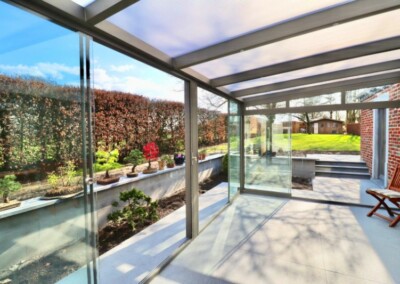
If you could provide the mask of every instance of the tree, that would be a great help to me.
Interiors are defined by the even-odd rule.
[[[145,160],[143,153],[139,150],[135,149],[131,151],[124,159],[125,162],[132,163],[133,167],[132,168],[132,173],[134,173],[136,167],[144,162]]]
[[[158,157],[159,153],[159,149],[157,145],[153,142],[150,142],[143,146],[143,152],[144,156],[148,162],[148,170],[152,169],[151,168],[151,161],[156,160]]]

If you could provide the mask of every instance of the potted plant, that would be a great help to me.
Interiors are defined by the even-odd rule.
[[[179,154],[175,154],[174,157],[174,161],[177,166],[183,165],[183,164],[185,160],[185,156],[183,154],[177,153]]]
[[[108,150],[103,147],[100,147],[98,151],[97,151],[95,155],[96,157],[96,164],[98,164],[97,168],[100,169],[105,170],[105,175],[97,180],[97,183],[101,185],[105,185],[117,182],[119,181],[120,177],[116,175],[113,176],[109,174],[110,170],[115,168],[116,163],[118,165],[117,160],[118,162],[119,153],[118,149],[112,149],[114,150],[108,149]]]
[[[3,177],[5,178],[0,179],[0,193],[2,194],[3,198],[3,202],[0,206],[0,211],[12,208],[17,207],[19,206],[21,202],[17,200],[14,200],[10,201],[9,196],[10,193],[18,190],[22,187],[20,183],[16,181],[16,176],[14,175],[7,175]]]
[[[166,162],[167,168],[173,168],[175,167],[175,163],[173,159],[169,156],[167,156]]]
[[[124,161],[132,164],[132,168],[131,172],[127,173],[127,177],[137,177],[138,175],[139,174],[135,172],[136,167],[141,164],[145,161],[143,153],[140,150],[134,149],[124,158]]]
[[[143,148],[143,152],[144,156],[148,162],[148,167],[142,172],[145,174],[149,174],[157,172],[157,168],[152,168],[151,166],[151,162],[157,160],[159,152],[158,146],[153,142],[148,142]]]
[[[47,191],[42,199],[46,199],[44,200],[50,199],[69,198],[77,195],[81,193],[83,189],[81,179],[77,177],[79,173],[76,171],[76,167],[73,161],[69,161],[63,166],[59,167],[57,172],[52,172],[48,175],[47,179],[49,186],[50,184],[51,189]]]
[[[167,162],[168,156],[169,155],[162,155],[159,161],[158,160],[159,170],[163,170],[165,167]]]
[[[207,153],[205,149],[204,149],[200,151],[199,154],[199,160],[205,160],[206,156],[206,152]]]

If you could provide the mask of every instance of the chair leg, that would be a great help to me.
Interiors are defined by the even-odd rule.
[[[377,205],[366,215],[369,217],[370,217],[379,209],[382,204],[386,210],[391,217],[394,217],[394,215],[392,211],[385,202],[386,197],[382,198],[379,198],[378,196],[371,194],[369,194],[378,200],[379,201]]]
[[[389,227],[395,227],[400,220],[400,215],[398,215],[389,225]]]

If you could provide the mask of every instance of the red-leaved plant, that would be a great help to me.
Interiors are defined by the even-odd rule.
[[[156,160],[157,160],[159,153],[159,149],[155,142],[150,142],[143,146],[143,153],[145,157],[148,162],[148,169],[152,168],[151,167],[151,161]]]

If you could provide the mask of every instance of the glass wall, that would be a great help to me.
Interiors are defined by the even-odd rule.
[[[244,142],[245,150],[245,189],[266,191],[277,193],[290,194],[291,190],[291,126],[291,115],[252,115],[245,117],[245,138]]]
[[[228,100],[203,89],[198,87],[198,128],[199,176],[198,174],[200,195],[199,200],[199,209],[200,229],[228,202],[228,144]]]
[[[85,69],[84,63],[86,39],[78,33],[66,29],[19,8],[0,1],[0,191],[3,198],[0,202],[0,281],[8,279],[13,283],[54,283],[83,267],[82,272],[75,275],[77,283],[92,283],[95,276],[92,271],[96,254],[94,239],[95,224],[91,214],[94,209],[94,199],[90,189],[84,190],[84,176],[87,172],[86,145],[88,126],[87,114],[89,100],[85,99],[84,73],[79,71]]]
[[[229,175],[228,179],[229,183],[229,197],[231,201],[238,192],[240,187],[240,155],[241,123],[240,109],[238,103],[231,100],[229,102],[229,111],[228,140],[229,146],[228,171]]]
[[[149,268],[155,268],[174,252],[186,240],[182,237],[185,231],[186,216],[184,211],[186,187],[185,180],[185,128],[184,81],[165,73],[94,41],[93,48],[94,85],[93,89],[95,110],[93,114],[94,119],[95,161],[94,166],[96,182],[95,187],[98,192],[99,251],[101,258],[99,265],[99,278],[101,282],[108,283],[132,278],[136,282],[142,281],[149,272]],[[122,249],[115,248],[121,243],[130,238],[129,244]],[[129,205],[134,203],[144,207],[131,210]],[[120,263],[125,263],[129,270],[121,269]],[[152,205],[147,205],[147,197],[151,198]],[[155,227],[149,228],[154,222],[160,222]]]

